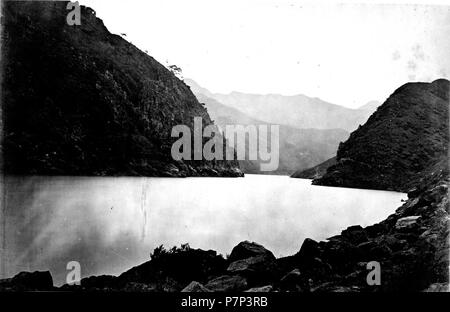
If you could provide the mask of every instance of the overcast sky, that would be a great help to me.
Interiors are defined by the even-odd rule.
[[[168,62],[180,66],[185,76],[193,79],[213,92],[227,93],[231,91],[254,93],[304,94],[313,97],[317,97],[336,104],[356,108],[372,100],[384,101],[396,88],[408,81],[431,81],[438,78],[450,76],[450,6],[355,4],[348,0],[345,4],[292,1],[268,0],[126,0],[81,0],[80,4],[90,5],[112,33],[127,33],[127,39],[162,63]],[[415,3],[429,3],[442,4],[450,1],[415,1]]]

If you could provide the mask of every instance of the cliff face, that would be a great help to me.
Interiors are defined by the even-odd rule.
[[[194,117],[202,117],[204,127],[211,123],[208,113],[184,83],[151,57],[120,37],[110,33],[90,8],[81,7],[81,25],[69,26],[66,22],[67,2],[5,2],[3,6],[4,23],[3,42],[3,100],[4,139],[3,144],[5,173],[16,174],[116,175],[178,176],[195,175],[241,175],[237,162],[207,161],[177,162],[173,161],[170,154],[171,144],[178,138],[171,138],[172,127],[179,124],[188,125],[192,130]]]
[[[386,101],[369,119],[365,124],[352,133],[347,141],[339,146],[336,164],[329,167],[325,175],[321,178],[314,180],[312,184],[335,186],[406,191],[418,183],[424,172],[439,159],[448,155],[449,133],[449,103],[450,82],[444,79],[440,79],[430,83],[407,83],[395,91]]]

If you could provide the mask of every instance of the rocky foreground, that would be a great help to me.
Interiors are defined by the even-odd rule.
[[[448,159],[444,158],[431,169],[422,180],[419,187],[412,189],[408,194],[408,200],[383,222],[363,228],[359,226],[352,226],[342,231],[340,235],[330,238],[326,241],[317,242],[306,238],[297,254],[277,259],[269,250],[258,244],[245,241],[237,245],[226,259],[211,250],[207,251],[191,248],[187,245],[167,250],[160,246],[151,255],[151,260],[129,270],[118,276],[92,276],[81,280],[81,285],[75,286],[65,285],[59,288],[53,286],[52,278],[49,272],[22,272],[12,278],[0,281],[0,289],[4,291],[33,290],[109,291],[152,292],[156,291],[173,292],[183,291],[198,292],[219,292],[242,291],[257,292],[280,291],[307,292],[368,292],[381,291],[388,292],[411,291],[448,291],[449,279],[449,184]],[[368,285],[367,277],[371,270],[367,269],[367,262],[376,261],[380,263],[381,275],[380,285]]]

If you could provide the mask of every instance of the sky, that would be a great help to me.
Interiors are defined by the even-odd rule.
[[[163,64],[174,64],[182,68],[184,77],[191,78],[212,92],[227,93],[234,91],[263,94],[273,93],[287,95],[302,94],[312,97],[317,97],[332,103],[353,108],[359,107],[373,100],[382,102],[401,85],[410,81],[432,81],[436,78],[450,78],[450,1],[397,1],[398,4],[384,4],[380,1],[368,1],[364,2],[346,1],[342,3],[331,1],[254,0],[80,0],[81,4],[91,6],[110,31],[117,34],[125,33],[128,40]]]

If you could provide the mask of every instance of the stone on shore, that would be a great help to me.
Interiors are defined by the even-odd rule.
[[[244,277],[237,275],[229,276],[231,275],[224,275],[209,281],[205,286],[212,291],[217,292],[225,292],[240,291],[244,291],[247,287],[247,281]]]
[[[183,289],[182,288],[181,292],[210,292],[210,290],[200,283],[195,281],[193,281]]]
[[[406,229],[410,229],[416,226],[420,216],[410,216],[406,217],[398,219],[395,225],[395,228],[398,230]]]
[[[228,261],[233,262],[239,260],[246,259],[251,257],[262,256],[266,256],[270,258],[275,258],[272,252],[268,250],[264,247],[261,245],[254,242],[244,241],[243,241],[233,248]]]
[[[268,286],[257,287],[246,290],[245,292],[272,292],[273,290],[273,286],[270,285],[266,285]]]

